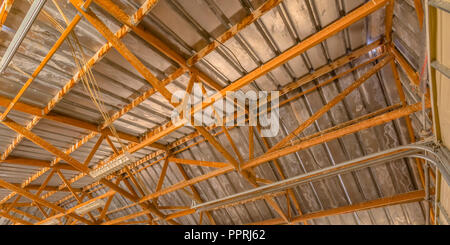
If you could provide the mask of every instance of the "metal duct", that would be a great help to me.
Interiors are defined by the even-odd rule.
[[[422,143],[401,146],[362,157],[345,162],[338,165],[329,167],[311,172],[270,184],[222,198],[208,202],[207,202],[191,207],[197,211],[204,211],[214,209],[226,205],[250,199],[257,196],[279,192],[306,182],[314,181],[339,174],[342,174],[368,167],[407,157],[420,158],[430,162],[440,170],[444,178],[450,180],[450,177],[446,165],[450,164],[442,160],[436,161],[419,153],[424,151],[434,155],[437,159],[441,158],[430,148]]]

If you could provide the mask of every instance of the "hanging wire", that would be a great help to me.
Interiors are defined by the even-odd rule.
[[[76,34],[73,30],[66,40],[69,47],[77,69],[81,74],[80,79],[86,92],[89,93],[89,97],[96,107],[100,113],[103,119],[105,124],[107,124],[109,129],[113,135],[119,143],[124,150],[126,146],[119,137],[116,129],[112,123],[111,117],[107,112],[102,97],[98,83],[95,78],[90,66],[87,61],[86,55]],[[47,18],[56,28],[60,33],[64,32],[65,28],[54,18],[47,12],[44,9],[42,12]],[[53,4],[54,4],[64,20],[67,26],[69,25],[69,21],[57,2],[58,1],[52,0]],[[33,1],[28,0],[29,4]]]

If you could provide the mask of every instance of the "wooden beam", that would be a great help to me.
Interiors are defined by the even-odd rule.
[[[64,151],[65,154],[70,154],[81,147],[84,144],[93,138],[96,134],[97,133],[90,133],[79,140],[73,145]],[[31,183],[33,181],[34,181],[46,173],[47,171],[52,170],[52,168],[44,167],[43,169],[22,182],[21,186],[24,187]],[[62,159],[58,157],[55,158],[55,159],[51,161],[51,166],[55,165],[61,161]],[[8,195],[0,201],[0,203],[4,203],[9,200],[12,196],[13,195]],[[19,134],[20,135],[14,139],[19,139],[20,137],[24,137],[23,135]],[[28,127],[32,124],[28,124],[26,128],[27,129],[28,129],[33,127]],[[5,155],[5,153],[9,152],[9,150],[5,152],[3,156]],[[19,143],[21,141],[15,141],[15,142]],[[14,142],[12,145],[16,145]],[[49,196],[49,193],[45,194]],[[9,148],[7,149],[11,149],[13,148]],[[61,188],[63,187],[62,185]]]
[[[52,178],[53,177],[56,170],[52,169],[48,175],[45,179],[44,181],[37,190],[37,192],[35,193],[37,196],[41,196],[40,195],[44,190],[45,189]],[[25,186],[24,188],[26,188]]]
[[[120,39],[116,37],[102,21],[89,9],[85,11],[82,7],[83,3],[81,0],[70,0],[73,6],[77,8],[78,12],[79,12],[101,33],[103,37],[107,39],[122,56],[143,76],[148,83],[160,92],[163,97],[168,101],[171,101],[172,95],[170,91],[165,88],[162,84],[149,70],[123,43]]]
[[[88,174],[90,169],[85,166],[72,157],[64,153],[52,145],[30,131],[24,128],[20,125],[14,122],[9,119],[6,119],[1,123],[13,130],[23,135],[31,141],[36,144],[40,146],[51,153],[63,159],[81,172]],[[137,201],[140,199],[133,195],[132,195],[118,186],[109,181],[105,179],[101,179],[100,183],[104,184],[125,197],[133,201]],[[150,210],[162,218],[166,217],[154,207],[150,205]]]
[[[224,43],[233,37],[237,33],[246,27],[253,23],[263,15],[271,10],[279,4],[282,0],[268,0],[257,9],[248,16],[244,18],[241,22],[235,25],[228,30],[217,38],[217,40],[211,43],[198,52],[193,57],[189,58],[187,62],[190,67],[197,62],[203,57],[204,57],[215,49],[223,43]]]
[[[69,155],[63,152],[51,144],[44,140],[40,137],[10,119],[7,118],[1,122],[3,124],[14,131],[22,135],[37,145],[48,151],[58,157],[66,161],[76,169],[79,171],[88,173],[90,170],[85,166]]]
[[[199,203],[203,203],[203,201],[201,197],[199,192],[198,192],[197,188],[191,185],[190,188],[192,192],[192,200],[194,200]],[[181,165],[177,163],[178,164],[176,164],[181,174],[186,181],[189,180],[189,176]],[[209,211],[206,211],[205,213],[209,220],[212,225],[216,225],[216,222],[213,217]]]
[[[128,178],[127,180],[125,177],[124,182],[129,190],[130,191],[134,193],[135,193],[136,196],[138,196],[136,192],[134,190]],[[148,209],[144,203],[139,203],[139,206],[144,210],[142,211],[148,210]],[[145,215],[147,216],[150,222],[153,222],[153,218],[150,213],[146,213]],[[159,210],[157,207],[157,205],[155,205],[155,208]]]
[[[169,157],[168,160],[171,162],[182,164],[200,166],[205,167],[220,168],[228,166],[229,164],[224,162],[220,162],[204,161],[198,160],[182,159],[173,157]]]
[[[424,9],[422,4],[422,0],[414,0],[415,8],[418,19],[419,25],[421,30],[423,29],[424,19]]]
[[[385,27],[385,33],[386,43],[391,43],[392,39],[392,32],[393,20],[394,14],[395,0],[389,0],[389,3],[386,8]]]
[[[88,68],[93,66],[103,58],[112,47],[111,43],[108,42],[103,45],[86,63],[81,69],[77,71],[73,77],[63,86],[49,102],[43,110],[43,114],[48,114],[65,95],[77,84],[81,77]],[[146,0],[143,4],[132,16],[132,22],[136,25],[138,25],[148,12],[154,7],[158,0]],[[5,159],[22,140],[23,136],[19,134],[13,141],[6,149],[2,155],[2,159]],[[124,26],[114,34],[119,38],[123,38],[130,30],[128,27]],[[35,116],[29,123],[26,128],[31,130],[40,121],[40,117]],[[117,119],[117,114],[114,114],[111,122],[106,122],[102,125],[102,129],[108,126],[113,120]],[[175,75],[180,75],[183,74],[179,72]],[[46,171],[41,171],[44,173]],[[117,113],[121,115],[123,114]]]
[[[138,197],[139,196],[135,190],[134,189],[129,180],[130,179],[124,179],[123,182],[131,194],[133,194],[133,195]]]
[[[150,211],[146,210],[145,210],[135,213],[124,216],[108,221],[102,223],[101,225],[111,225],[119,223],[127,220],[136,218],[150,213]]]
[[[65,211],[65,213],[56,214],[43,220],[36,223],[34,224],[42,224],[50,220],[54,219],[58,219],[64,216],[64,215],[68,215],[71,216],[75,211],[81,207],[100,199],[102,199],[110,196],[116,193],[115,192],[114,190],[110,190],[110,191],[96,197],[90,199],[80,204],[78,204],[72,207]]]
[[[54,210],[63,214],[67,211],[62,208],[47,201],[41,198],[40,197],[28,192],[21,188],[0,179],[0,186],[15,192],[39,204],[41,204]],[[92,222],[77,215],[72,213],[68,215],[84,223],[89,224],[93,224]]]
[[[400,52],[392,45],[391,44],[388,48],[390,52],[395,58],[395,59],[399,64],[405,72],[413,86],[417,87],[420,85],[420,81],[418,73],[414,70]]]
[[[57,170],[56,171],[57,173],[60,178],[72,194],[78,202],[79,203],[83,202],[82,201],[82,200],[72,188],[64,176],[61,171]]]
[[[95,0],[96,3],[121,22],[129,27],[140,37],[159,51],[176,62],[182,67],[198,73],[200,78],[215,90],[221,90],[223,87],[212,79],[210,77],[193,66],[197,62],[203,57],[210,53],[220,45],[217,41],[212,42],[188,60],[186,60],[162,41],[150,33],[138,26],[134,26],[131,21],[131,18],[118,6],[109,0]],[[282,0],[268,0],[250,15],[243,19],[240,23],[235,25],[222,35],[217,38],[223,43],[230,39],[238,32],[255,21],[264,14],[266,13],[279,4]]]
[[[27,158],[10,157],[4,160],[0,160],[0,163],[5,163],[17,165],[31,166],[44,168],[46,167],[56,169],[72,170],[72,171],[76,170],[73,166],[65,164],[58,164],[51,166],[51,162],[50,162],[43,160]]]
[[[362,117],[345,123],[332,128],[325,130],[322,132],[318,132],[317,135],[326,132],[330,132],[337,129],[347,125],[351,125],[352,124],[371,117],[379,115],[386,112],[400,107],[397,105],[394,107],[389,107],[382,110],[378,111],[374,114],[369,114]],[[367,46],[362,48],[355,51],[349,55],[339,59],[338,60],[341,65],[348,61],[358,57],[357,53],[362,54],[365,52],[372,50],[375,46]],[[182,139],[173,144],[168,147],[172,148],[175,147],[184,142],[195,137],[200,133],[196,132],[184,137],[187,139]],[[138,165],[151,159],[159,155],[159,153],[153,153],[148,155],[144,158],[138,161],[137,164]],[[381,57],[385,56],[383,54],[373,58],[362,64],[366,65]],[[202,140],[181,149],[177,151],[177,153],[204,141]],[[149,167],[160,160],[152,162]],[[339,75],[347,73],[347,71],[337,75],[336,77],[340,76]],[[223,133],[223,131],[216,133],[215,135]],[[337,67],[338,63],[332,65]],[[286,103],[281,103],[282,105],[286,105]],[[319,72],[320,68],[316,71]],[[296,205],[297,207],[300,205]]]
[[[292,200],[299,215],[300,214],[301,216],[302,212],[299,202],[296,197],[294,192],[293,189],[288,189],[287,192],[288,195]],[[279,159],[274,159],[272,162],[277,170],[278,174],[280,175],[281,179],[286,179],[286,177],[284,173],[278,160]],[[260,137],[266,149],[267,150],[271,148],[271,146],[266,137]],[[259,123],[257,126],[257,131],[260,135],[261,133],[261,129]],[[288,208],[289,206],[289,202],[287,202]],[[304,224],[306,225],[306,221]]]
[[[318,144],[324,143],[337,138],[360,131],[369,128],[388,122],[395,119],[400,118],[421,110],[422,108],[422,103],[418,103],[413,105],[412,105],[395,110],[360,122],[349,126],[347,126],[332,132],[326,133],[308,140],[302,141],[294,145],[285,147],[279,150],[275,151],[270,154],[266,154],[244,163],[243,167],[244,169],[254,167],[265,162],[282,157]],[[430,103],[429,100],[426,104],[426,108],[430,108]]]
[[[17,208],[18,207],[29,207],[33,206],[33,203],[31,202],[24,202],[22,203],[18,203],[14,206]],[[2,204],[0,205],[0,209],[6,209],[11,206],[11,203],[5,203],[7,204]]]
[[[192,115],[200,111],[218,101],[224,97],[228,91],[235,91],[246,85],[275,68],[285,63],[291,59],[297,56],[320,43],[330,37],[346,28],[352,24],[379,9],[385,6],[388,0],[373,0],[366,3],[340,19],[329,25],[323,29],[291,48],[259,67],[207,99],[205,103],[199,104],[190,111]],[[177,129],[184,125],[187,121],[181,121],[175,125],[171,122],[167,123],[147,133],[142,142],[135,145],[130,149],[132,153],[142,148],[149,144],[154,142]]]
[[[266,7],[259,9],[262,11],[257,11],[244,18],[241,22],[237,24],[223,34],[218,38],[222,43],[230,39],[239,31],[252,23],[264,13],[268,11],[276,5],[273,1],[267,1],[268,5],[264,4]],[[157,89],[151,88],[135,99],[130,103],[117,112],[112,115],[110,122],[105,122],[101,128],[105,128],[108,125],[122,116],[147,99],[156,92]],[[157,1],[146,1],[140,9],[131,17],[133,25],[137,25],[146,13],[155,5]],[[57,101],[72,88],[78,79],[80,74],[77,73],[74,77],[64,88],[51,102],[47,108],[52,108]],[[101,59],[110,49],[113,46],[108,41],[88,62],[89,66],[93,65]],[[166,85],[184,73],[186,69],[180,68],[163,80],[163,85]],[[124,25],[115,35],[119,38],[124,37],[127,32],[131,29]],[[198,54],[195,59],[197,61],[207,54],[203,51],[202,55]],[[144,135],[143,140],[152,140],[149,138],[154,136]],[[208,52],[211,52],[214,48],[210,47]],[[270,7],[270,2],[274,4]],[[176,130],[174,126],[171,130]],[[216,49],[217,45],[218,44],[214,44]],[[201,79],[205,80],[202,76]]]
[[[0,116],[0,121],[5,119],[10,111],[19,100],[24,93],[34,80],[34,78],[38,76],[41,71],[63,43],[81,19],[81,16],[75,15],[71,22],[67,26],[64,30],[61,35],[55,43],[47,53],[45,57],[34,71],[27,80],[11,102]],[[92,0],[87,0],[83,5],[86,9],[92,2]]]
[[[175,52],[170,48],[163,42],[151,34],[145,31],[141,28],[132,24],[131,19],[120,7],[111,1],[107,0],[94,0],[94,2],[105,10],[118,20],[130,28],[134,32],[139,36],[148,42],[151,42],[153,46],[159,50],[162,53],[182,66],[186,66],[185,62],[183,57]]]
[[[159,191],[162,187],[165,177],[167,173],[167,171],[169,164],[169,156],[164,162],[160,174],[155,191],[155,192]],[[155,206],[157,203],[157,198],[155,198],[154,200]]]
[[[206,138],[208,142],[214,146],[231,164],[249,183],[256,187],[260,185],[256,182],[256,176],[252,173],[250,169],[249,169],[245,171],[241,171],[240,165],[228,151],[203,127],[196,126],[195,128]],[[278,205],[272,198],[269,197],[265,199],[269,205],[273,207],[276,212],[287,221],[288,221],[287,216],[286,216]]]
[[[238,149],[235,144],[230,134],[229,133],[228,128],[227,130],[226,126],[222,126],[222,131],[226,136],[226,137],[232,148],[234,152],[238,158],[240,163],[244,162],[244,160]]]
[[[111,43],[108,42],[101,47],[86,63],[82,68],[75,73],[75,74],[51,100],[43,110],[43,114],[48,114],[65,95],[77,84],[84,72],[102,59],[112,47]],[[143,101],[156,91],[154,90],[148,90],[144,95],[137,98],[130,104],[126,106],[112,116],[110,121],[104,122],[100,128],[104,129],[111,123],[125,113],[133,108],[139,103]],[[142,5],[132,16],[132,23],[137,26],[145,16],[156,4],[159,0],[147,0]],[[2,159],[5,159],[22,140],[23,136],[19,134],[7,148],[2,155]],[[72,152],[90,139],[96,135],[91,133],[69,148],[66,152]],[[119,39],[124,37],[130,30],[127,26],[122,26],[115,34]],[[181,75],[184,71],[179,69],[171,75],[165,80],[166,84]],[[40,117],[35,116],[26,127],[26,128],[31,130],[40,120]],[[38,173],[31,177],[36,179],[47,171],[41,171]],[[3,203],[7,201],[12,197],[9,195],[0,202]],[[61,159],[57,158],[54,162],[58,162]],[[24,182],[25,186],[30,182]]]
[[[416,104],[412,105],[389,112],[342,128],[302,141],[294,145],[278,150],[267,156],[261,157],[257,157],[245,163],[241,167],[241,169],[245,169],[255,167],[261,164],[295,152],[316,145],[350,134],[394,120],[416,112],[422,110],[422,106],[421,102]],[[139,202],[143,202],[154,198],[186,187],[208,179],[214,177],[230,172],[234,170],[233,166],[229,166],[216,170],[212,171],[200,176],[195,177],[187,181],[182,181],[159,191],[145,196]],[[431,107],[429,102],[426,105],[427,108]]]
[[[14,208],[12,208],[11,211],[20,215],[22,215],[34,220],[38,221],[42,221],[41,220],[40,218],[30,214],[30,213]]]
[[[43,109],[21,102],[17,102],[12,109],[15,110],[32,115],[33,115],[49,120],[61,123],[79,128],[88,130],[93,132],[100,133],[111,136],[114,136],[109,129],[99,130],[100,126],[95,124],[83,121],[72,117],[66,116],[57,113],[53,113],[44,114]],[[137,143],[139,141],[138,137],[119,131],[118,130],[117,134],[121,139]],[[6,97],[0,96],[0,106],[5,107],[11,103],[12,101]],[[167,146],[157,143],[150,145],[150,147],[165,150]]]
[[[270,149],[264,154],[269,154],[275,150],[279,149],[279,148],[284,146],[290,141],[327,112],[333,107],[340,102],[349,94],[352,92],[373,75],[375,74],[392,60],[392,56],[388,56],[372,68],[358,79],[352,84],[343,91],[315,113],[287,136],[280,141],[274,146]]]
[[[110,146],[114,153],[114,154],[118,155],[119,153],[117,149],[109,137],[110,136],[105,136],[107,142]]]
[[[58,186],[45,186],[43,189],[43,191],[58,191],[69,192],[69,190],[68,188],[60,189],[60,187]],[[38,189],[42,186],[40,185],[29,185],[23,188],[26,190],[40,190]],[[72,189],[73,191],[78,193],[83,191],[83,189],[81,188],[73,188],[72,186]],[[18,184],[15,185],[19,186]]]
[[[386,197],[373,200],[361,203],[325,210],[307,214],[301,215],[292,219],[292,223],[298,223],[303,222],[314,219],[331,216],[349,213],[387,206],[388,206],[421,201],[424,199],[425,194],[423,190],[400,194],[390,197]],[[279,225],[284,223],[282,219],[272,219],[267,221],[257,222],[249,225]]]
[[[104,207],[103,208],[98,219],[99,221],[103,221],[107,216],[107,212],[109,208],[110,204],[111,204],[114,197],[114,195],[111,195],[107,200]]]
[[[144,196],[145,194],[145,193],[141,186],[138,182],[137,179],[136,179],[131,171],[131,169],[127,166],[124,168],[126,173],[128,174],[129,178],[136,187],[139,192],[142,195],[140,196]]]
[[[326,74],[333,70],[338,68],[374,49],[380,47],[381,43],[379,40],[369,45],[356,50],[349,54],[345,56],[340,58],[332,63],[324,66],[298,80],[287,85],[280,90],[280,95],[286,94],[294,90],[300,86],[302,86],[321,76]],[[322,83],[318,86],[314,86],[314,87],[297,94],[291,98],[289,98],[280,102],[280,107],[287,105],[291,101],[304,95],[314,91],[320,87],[320,86],[324,86],[337,79],[348,74],[356,69],[363,67],[385,56],[385,53],[378,56],[352,68],[333,77]],[[197,131],[196,131],[176,141],[168,146],[171,149],[180,145],[200,135]],[[229,139],[231,146],[232,144],[233,149],[241,162],[243,162],[243,160],[235,146],[232,142],[231,137],[225,127],[222,127],[222,131],[219,133],[225,133]],[[214,129],[214,127],[210,127],[209,130]]]
[[[203,127],[196,126],[195,128],[198,130],[203,137],[221,153],[225,158],[231,164],[237,169],[239,168],[239,163],[234,158],[211,134]]]
[[[48,214],[39,203],[35,202],[33,202],[33,204],[42,214],[45,218],[48,218],[49,216]]]
[[[407,104],[406,98],[405,95],[402,84],[400,80],[397,67],[394,61],[391,61],[391,67],[393,74],[394,80],[395,80],[398,93],[402,106],[406,106]],[[412,123],[410,116],[406,116],[404,117],[408,133],[411,143],[414,143],[416,140]],[[423,186],[425,186],[425,184],[424,171],[421,163],[419,159],[416,158],[415,160],[418,171],[419,177]]]
[[[4,211],[0,211],[0,216],[2,216],[12,221],[25,225],[33,225],[33,223],[26,221],[15,216],[11,215]]]
[[[89,164],[97,151],[103,141],[105,137],[105,135],[101,134],[103,135],[100,135],[96,143],[91,150],[89,154],[86,158],[83,164],[85,166],[89,166]]]

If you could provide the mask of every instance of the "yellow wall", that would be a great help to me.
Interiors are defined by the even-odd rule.
[[[440,122],[441,137],[444,145],[450,149],[450,79],[438,72],[436,72],[437,96],[437,103]],[[436,52],[437,50],[436,59],[441,63],[450,68],[450,14],[440,10],[437,10],[437,43]],[[441,204],[448,214],[450,214],[450,188],[443,178],[441,181]],[[440,222],[446,224],[444,217],[440,217]]]

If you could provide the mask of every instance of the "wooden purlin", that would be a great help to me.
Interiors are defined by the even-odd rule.
[[[105,122],[101,127],[102,130],[111,123],[119,118],[147,99],[156,92],[157,89],[151,88],[135,99],[129,104],[124,107],[119,111],[113,114],[110,122]],[[244,22],[239,23],[223,34],[219,39],[225,41],[233,37],[238,32],[256,20],[255,16],[249,15],[244,20]],[[61,98],[75,85],[74,80],[80,77],[77,73],[74,77],[53,99],[46,108],[46,111],[50,111]],[[146,1],[140,9],[131,17],[132,23],[139,23],[142,18],[146,15],[153,5],[154,5],[159,1]],[[112,46],[107,42],[89,61],[88,63],[90,67],[97,62],[109,51]],[[184,68],[178,69],[161,82],[165,86],[180,76],[185,72]],[[121,38],[129,31],[125,25],[115,34],[120,38]],[[30,179],[35,179],[46,172],[46,170],[35,175]],[[14,143],[12,148],[9,152],[21,141],[21,135],[17,143]],[[84,176],[78,175],[71,181],[75,181]],[[31,128],[38,122],[36,121],[26,128]],[[251,22],[248,20],[254,18]],[[36,116],[34,119],[39,120]],[[76,145],[80,146],[83,144],[78,144]],[[8,153],[4,155],[10,154]]]
[[[236,91],[261,76],[273,69],[311,48],[359,20],[379,9],[385,6],[388,0],[374,0],[368,2],[340,19],[329,25],[320,31],[279,55],[231,84],[217,93],[206,99],[207,103],[198,104],[191,111],[191,115],[201,111],[215,102],[223,98],[228,91]],[[182,120],[176,124],[169,122],[147,133],[143,138],[142,142],[135,145],[129,149],[130,153],[136,151],[174,131],[182,127],[188,121]]]
[[[76,150],[80,147],[85,143],[92,139],[96,134],[97,133],[90,133],[90,134],[84,137],[69,148],[64,151],[65,154],[70,154]],[[39,171],[34,174],[21,183],[21,187],[24,188],[44,174],[49,170],[53,169],[49,167],[44,167]],[[13,195],[14,194],[10,194],[4,198],[0,201],[0,204],[6,203]],[[55,165],[62,159],[58,157],[56,157],[52,162],[51,160],[50,166],[54,166]],[[61,189],[65,187],[62,185],[59,187]],[[47,192],[46,195],[47,195],[52,192]]]
[[[1,186],[19,194],[19,195],[23,196],[40,204],[50,208],[62,214],[65,214],[66,210],[43,199],[33,194],[26,191],[21,188],[11,184],[5,181],[0,179],[0,186]],[[93,223],[86,219],[75,214],[68,214],[69,216],[87,224],[93,224]]]
[[[133,26],[130,19],[126,13],[110,0],[93,0],[100,6],[121,22],[128,26],[140,37],[159,51],[180,65],[182,69],[189,70],[198,74],[201,79],[214,89],[217,90],[223,89],[223,87],[201,71],[194,67],[195,64],[204,57],[221,45],[217,41],[213,41],[187,60],[180,55],[152,34],[137,26]],[[234,36],[240,31],[254,22],[263,15],[271,10],[279,4],[282,0],[268,0],[262,4],[259,8],[254,11],[240,22],[229,29],[217,38],[222,43],[226,42]]]
[[[20,224],[27,225],[33,225],[33,223],[26,221],[15,216],[10,214],[9,213],[4,211],[0,211],[0,216],[1,216],[10,220],[14,222],[16,222]]]
[[[4,0],[0,6],[0,30],[1,30],[3,25],[5,22],[11,8],[14,2],[14,0]]]
[[[34,80],[39,74],[50,60],[59,48],[64,42],[65,40],[76,26],[81,19],[81,16],[75,15],[71,22],[67,26],[61,34],[61,35],[55,43],[35,70],[17,93],[13,100],[11,102],[6,108],[4,112],[0,116],[0,120],[4,120],[7,116],[10,111],[19,100],[24,93]],[[87,0],[83,5],[83,7],[88,8],[92,1],[93,0]]]
[[[307,140],[302,141],[294,145],[283,148],[263,157],[257,157],[245,163],[241,166],[241,169],[245,169],[252,168],[269,161],[295,152],[316,145],[350,134],[388,122],[411,114],[421,110],[422,108],[422,104],[418,103],[383,114],[336,130]],[[187,181],[181,181],[158,192],[153,193],[142,198],[141,202],[169,193],[205,180],[214,177],[230,172],[235,169],[231,166],[209,172],[201,176],[198,176]],[[427,103],[427,108],[430,108],[430,103]]]
[[[135,67],[137,69],[144,75],[147,74],[147,75],[151,73],[146,72],[144,68],[139,65],[139,61],[129,52],[127,50],[123,45],[116,40],[115,41],[113,36],[108,33],[107,28],[107,27],[102,24],[92,13],[84,13],[82,9],[77,9],[80,11],[89,19],[94,26],[96,26],[98,30],[102,32],[103,35],[106,35],[107,39],[115,43],[114,47],[119,48],[119,52],[122,52],[123,56],[131,62]],[[160,85],[162,84],[157,81],[155,81],[151,84],[158,88],[156,89],[159,90],[165,88]],[[170,101],[169,97],[171,97],[169,93],[163,93],[160,91],[166,98]],[[71,2],[76,6],[81,4],[81,2],[76,2],[78,1],[74,0]],[[151,77],[148,77],[147,80],[152,80]]]
[[[107,42],[89,59],[82,69],[76,72],[72,79],[67,82],[59,92],[54,96],[43,110],[43,114],[47,115],[56,105],[78,82],[88,67],[91,67],[102,59],[112,47],[111,43]],[[158,1],[159,0],[148,0],[132,15],[132,22],[137,25],[140,23],[140,22]],[[8,147],[2,155],[0,159],[5,159],[21,141],[23,137],[22,135],[18,135]],[[95,136],[96,133],[91,133],[68,149],[78,148],[90,139]],[[130,30],[128,27],[124,26],[115,33],[115,34],[119,39],[124,37]],[[36,179],[47,171],[49,169],[43,169],[37,173],[24,182],[22,186],[29,184],[33,179]],[[26,125],[26,129],[30,130],[40,122],[40,117],[36,116]],[[6,196],[0,203],[3,203],[9,200],[10,196]],[[102,128],[103,129],[107,126],[107,122]]]
[[[283,154],[290,154],[290,153],[298,150],[298,148],[306,148],[315,145],[352,133],[358,132],[358,131],[385,123],[421,110],[421,105],[420,103],[389,112],[354,124],[343,128],[340,128],[334,131],[308,139],[290,147],[286,147]],[[194,177],[188,181],[182,181],[158,192],[146,196],[140,201],[145,201],[168,193],[194,184],[207,179],[232,171],[233,167],[229,166],[229,167],[224,168],[213,171],[201,176]],[[261,163],[251,163],[251,161],[247,163],[243,168],[253,167]],[[262,163],[266,161],[256,160]],[[289,149],[296,146],[296,149]],[[427,107],[430,106],[428,102]],[[290,150],[287,153],[286,150]]]
[[[381,42],[380,40],[354,51],[351,53],[329,64],[319,68],[315,72],[308,74],[301,78],[283,87],[280,91],[280,96],[288,93],[294,90],[299,87],[309,83],[315,79],[349,63],[350,62],[360,57],[373,49],[381,46]],[[189,135],[172,143],[168,147],[171,149],[180,145],[200,135],[198,132],[194,132]],[[349,70],[339,74],[335,77],[329,80],[331,81],[345,75],[353,70],[353,68]],[[280,106],[287,104],[290,99],[280,102]],[[315,91],[319,87],[315,85],[315,87],[309,90],[309,92]],[[365,62],[366,65],[372,62]],[[213,130],[213,127],[210,127],[209,130]],[[355,67],[363,67],[359,65]],[[307,93],[307,90],[302,93]]]
[[[90,172],[89,168],[72,157],[70,155],[66,154],[55,147],[41,138],[30,131],[26,129],[20,125],[8,119],[4,119],[6,120],[0,122],[9,128],[23,135],[28,139],[51,153],[67,162],[79,171],[87,174]],[[106,186],[110,187],[113,190],[132,201],[136,202],[139,198],[122,189],[122,188],[106,179],[102,178],[99,182]],[[148,210],[161,218],[165,218],[165,215],[160,212],[157,208],[150,204],[144,204]],[[70,190],[70,184],[66,181],[64,183]],[[176,224],[176,222],[168,221],[171,223]],[[71,192],[76,196],[76,195],[72,190]],[[43,204],[47,206],[49,205]]]
[[[323,217],[338,215],[381,207],[421,201],[424,199],[425,194],[423,190],[415,191],[412,192],[399,194],[394,196],[381,198],[373,200],[346,206],[325,210],[320,211],[306,214],[295,217],[292,220],[293,223],[298,223],[306,221]],[[283,219],[271,219],[260,222],[256,222],[248,225],[278,225],[283,224]]]
[[[420,84],[420,79],[418,74],[410,65],[400,52],[393,45],[389,45],[388,48],[389,52],[395,57],[395,61],[397,61],[400,66],[405,72],[413,86],[418,87]]]
[[[139,59],[121,42],[117,39],[103,22],[91,11],[85,11],[81,8],[82,2],[78,0],[69,0],[82,14],[107,40],[111,42],[117,51],[159,92],[165,99],[175,107],[178,105],[172,102],[172,93],[165,88],[161,83]],[[209,142],[214,145],[214,146],[237,170],[238,166],[237,161],[229,154],[221,144],[214,139],[204,127],[195,126],[195,128],[205,137],[207,137]],[[271,199],[267,199],[267,202],[288,222],[287,218],[276,202]],[[249,182],[258,187],[254,177],[251,173],[246,171],[243,175]],[[161,173],[160,181],[158,183],[157,191],[161,186],[165,176],[165,171]],[[167,159],[164,165],[163,170],[166,170],[168,165]]]
[[[349,94],[357,88],[391,61],[393,57],[388,56],[372,68],[339,94],[310,117],[306,120],[298,127],[269,150],[267,154],[286,145],[290,141],[323,115],[333,107],[341,101]]]
[[[57,164],[52,166],[50,161],[46,161],[37,159],[25,158],[10,157],[5,160],[0,160],[0,163],[5,163],[17,165],[31,166],[45,168],[63,169],[66,170],[76,170],[75,168],[69,165],[65,164]]]
[[[108,135],[113,137],[113,135],[109,129],[103,129],[102,131],[98,125],[68,116],[61,115],[56,113],[43,114],[43,109],[21,102],[16,102],[13,109],[21,112],[36,116],[53,121],[84,129],[91,131]],[[119,138],[125,140],[133,142],[139,142],[138,137],[123,132],[117,131]],[[0,96],[0,106],[5,107],[9,105],[13,101],[5,97]],[[156,143],[149,146],[158,149],[166,150],[166,146]]]
[[[203,105],[200,110],[199,108],[199,111],[205,107]],[[234,85],[234,83],[231,85],[229,86],[232,86]],[[171,130],[175,130],[173,128],[173,126]],[[216,145],[218,144],[215,144],[216,148],[218,147]],[[211,139],[207,139],[210,141],[211,141]],[[225,158],[227,156],[225,153]],[[223,151],[220,151],[220,148],[219,151],[221,152]],[[203,132],[202,135],[204,135]],[[236,88],[237,89],[240,87]],[[214,101],[216,100],[211,100]],[[233,162],[235,161],[230,161]],[[348,25],[350,25],[349,23]],[[199,130],[198,128],[197,130]]]

